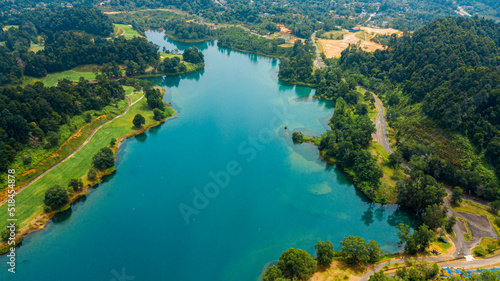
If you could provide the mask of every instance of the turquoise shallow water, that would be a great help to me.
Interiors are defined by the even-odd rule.
[[[277,81],[278,60],[221,49],[211,42],[196,44],[205,53],[206,67],[204,71],[186,76],[150,79],[166,89],[165,100],[172,102],[180,116],[145,134],[129,140],[122,145],[118,154],[117,173],[73,206],[71,210],[59,216],[43,230],[29,236],[17,251],[18,263],[15,274],[7,273],[6,257],[0,257],[0,280],[162,280],[191,281],[195,280],[256,281],[265,264],[277,259],[282,252],[291,247],[302,248],[314,254],[314,244],[321,240],[331,240],[337,250],[342,237],[356,235],[379,242],[387,252],[396,251],[396,225],[401,222],[410,223],[411,219],[394,205],[371,204],[357,192],[348,178],[334,166],[329,166],[320,159],[317,148],[309,144],[293,145],[290,133],[299,130],[318,135],[327,129],[327,122],[333,111],[333,104],[309,98],[314,94],[314,89],[283,84]],[[148,38],[160,46],[181,50],[189,46],[165,40],[159,32],[147,32]],[[186,216],[181,215],[180,206],[193,212]],[[218,188],[212,174],[222,175]],[[120,279],[124,274],[132,279]]]

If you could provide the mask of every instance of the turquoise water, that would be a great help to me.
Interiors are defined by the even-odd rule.
[[[334,166],[329,166],[320,159],[317,148],[309,144],[295,145],[291,142],[290,132],[300,130],[317,136],[327,129],[327,121],[334,111],[331,103],[310,98],[315,92],[310,88],[285,85],[277,81],[278,60],[218,48],[214,43],[196,44],[206,55],[205,71],[176,78],[170,77],[150,80],[166,88],[165,100],[172,102],[180,116],[140,136],[126,141],[118,151],[117,173],[73,206],[71,210],[57,217],[43,230],[29,236],[18,250],[16,274],[7,273],[6,256],[0,258],[0,280],[166,280],[185,281],[224,280],[253,281],[257,279],[264,265],[277,259],[282,252],[291,247],[301,248],[313,253],[316,241],[331,240],[337,250],[342,237],[356,235],[379,242],[387,252],[396,251],[396,225],[401,222],[410,223],[409,217],[395,206],[372,204],[356,191],[349,179]],[[165,40],[159,32],[147,32],[148,38],[160,46],[181,50],[189,46]],[[213,174],[219,175],[217,184]],[[181,214],[180,205],[186,213]]]

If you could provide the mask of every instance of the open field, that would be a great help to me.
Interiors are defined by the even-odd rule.
[[[11,28],[16,28],[17,29],[20,27],[17,25],[4,25],[3,30],[7,30]]]
[[[329,38],[330,34],[336,38],[340,37],[340,35],[343,35],[343,39],[339,40],[322,39],[318,39],[318,42],[323,50],[327,58],[337,57],[341,57],[341,52],[349,46],[349,45],[360,44],[360,47],[365,51],[369,52],[373,52],[376,50],[383,50],[384,46],[378,43],[369,40],[375,36],[373,34],[388,35],[400,32],[394,29],[381,29],[365,27],[361,27],[362,31],[354,33],[345,30],[341,31],[326,32],[323,36]]]
[[[29,51],[37,53],[35,52],[37,52],[41,50],[44,50],[44,47],[45,46],[36,44],[32,42],[31,43],[29,50]]]
[[[114,31],[115,35],[119,36],[123,36],[127,39],[130,39],[134,37],[141,37],[141,36],[136,30],[135,31],[131,25],[121,24],[113,24],[114,26]]]
[[[21,228],[26,226],[43,211],[43,198],[45,190],[56,184],[66,186],[71,178],[79,178],[85,175],[91,166],[91,158],[100,148],[108,146],[111,138],[117,138],[139,131],[132,126],[132,120],[136,114],[141,113],[146,119],[145,128],[159,123],[153,119],[153,113],[147,106],[146,99],[143,98],[129,109],[126,114],[111,122],[103,126],[86,145],[71,158],[48,173],[39,180],[21,192],[16,196],[17,210],[17,218]],[[7,210],[3,207],[0,213],[1,220],[7,222]],[[131,100],[136,100],[142,94],[134,94]]]

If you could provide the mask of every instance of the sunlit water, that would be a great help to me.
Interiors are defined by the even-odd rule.
[[[16,274],[7,273],[6,256],[0,258],[0,280],[171,280],[175,281],[214,280],[254,281],[258,278],[264,265],[277,259],[281,253],[291,247],[304,249],[313,254],[316,241],[331,240],[337,250],[343,237],[353,235],[378,241],[387,252],[396,251],[396,225],[400,222],[410,223],[410,219],[393,205],[372,204],[356,191],[350,180],[337,168],[322,161],[315,146],[308,144],[294,145],[290,134],[297,129],[312,135],[319,135],[327,129],[327,123],[333,112],[333,104],[312,98],[314,89],[281,84],[277,79],[278,63],[275,59],[222,49],[212,42],[196,44],[205,54],[206,66],[203,71],[185,76],[149,79],[166,89],[165,100],[172,102],[180,116],[145,134],[126,141],[118,151],[117,173],[72,207],[70,211],[60,215],[43,230],[29,236],[17,251]],[[175,43],[156,32],[147,32],[148,39],[162,47],[182,50],[192,45]],[[219,176],[219,186],[211,173]],[[181,214],[180,205],[186,213]]]

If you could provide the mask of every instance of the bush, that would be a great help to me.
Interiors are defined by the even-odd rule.
[[[495,218],[494,223],[498,226],[500,227],[500,218]]]
[[[80,179],[72,178],[68,184],[68,187],[70,187],[75,191],[77,191],[83,187],[83,181]]]
[[[164,118],[165,120],[165,116],[164,112],[157,108],[156,107],[153,111],[154,115],[154,120],[159,121],[163,120]]]
[[[58,143],[58,136],[55,132],[51,131],[49,131],[46,136],[45,139],[44,147],[45,149],[49,149],[57,145]]]
[[[480,247],[478,247],[474,249],[474,255],[478,257],[482,257],[486,255],[486,250],[485,252],[484,248]]]
[[[103,147],[100,151],[96,153],[92,159],[92,163],[95,168],[100,169],[106,169],[114,166],[114,162],[115,162],[113,151],[109,148],[107,147]]]
[[[67,190],[59,185],[55,185],[47,190],[45,193],[44,200],[44,204],[52,209],[56,209],[62,206],[68,202],[69,200],[69,196]]]
[[[488,253],[492,253],[493,252],[497,249],[497,245],[496,245],[492,243],[487,245],[487,249]]]
[[[275,281],[283,276],[281,270],[274,265],[273,266],[268,268],[263,275],[262,280],[265,281]]]
[[[90,113],[88,113],[85,115],[85,119],[86,123],[90,123],[92,121],[92,117]]]
[[[27,154],[23,156],[23,164],[26,165],[30,164],[32,161],[32,159],[30,155],[28,154]]]
[[[91,180],[95,180],[97,175],[97,173],[95,169],[93,168],[89,169],[89,170],[87,174],[88,179]]]
[[[117,141],[116,138],[112,138],[110,142],[110,146],[114,147],[115,146]]]

